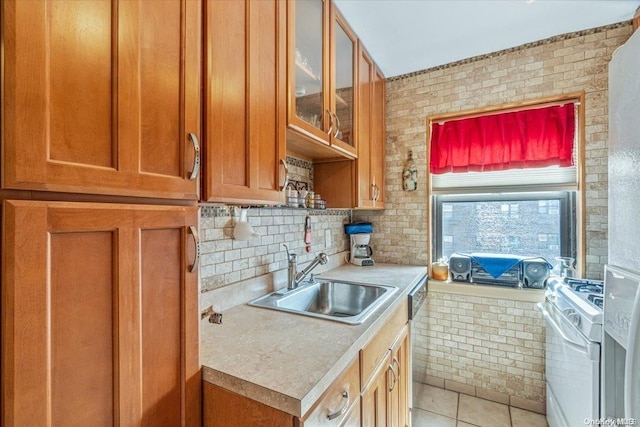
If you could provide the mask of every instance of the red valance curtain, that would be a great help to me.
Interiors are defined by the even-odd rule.
[[[468,118],[432,124],[430,152],[430,173],[437,174],[452,172],[487,171],[521,168],[542,167],[554,165],[565,166],[573,166],[573,149],[575,130],[575,104],[562,105]]]

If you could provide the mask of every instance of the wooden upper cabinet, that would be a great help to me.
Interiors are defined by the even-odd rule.
[[[356,136],[358,157],[354,160],[338,160],[319,161],[314,164],[314,189],[326,198],[328,208],[385,209],[385,79],[361,43],[358,43],[357,55],[358,59],[357,66],[358,73],[357,86],[357,126],[358,132]]]
[[[204,123],[206,144],[204,186],[204,200],[211,201],[245,203],[284,203],[284,193],[279,190],[285,181],[286,137],[286,3],[276,0],[219,0],[205,2],[205,46]]]
[[[373,187],[373,208],[381,209],[385,209],[386,177],[386,107],[386,93],[385,89],[386,85],[386,78],[376,66],[373,76],[373,84],[370,139],[371,143],[370,153],[371,161],[371,183]]]
[[[200,136],[201,2],[194,0],[163,0],[150,2],[142,0],[46,0],[35,2],[8,0],[2,2],[4,62],[2,81],[3,126],[2,131],[2,188],[197,200],[198,196],[198,178],[190,179],[196,163],[196,141]]]
[[[332,2],[320,0],[289,0],[287,4],[288,8],[288,111],[288,149],[294,153],[314,159],[344,157],[353,158],[357,157],[356,137],[356,60],[357,38]]]
[[[385,122],[385,79],[360,42],[358,48],[358,102],[358,158],[356,162],[357,187],[356,192],[356,208],[373,209],[385,209],[385,141],[386,137]]]
[[[372,143],[373,125],[372,114],[374,110],[373,100],[374,96],[373,90],[374,82],[375,64],[360,42],[358,45],[358,103],[358,158],[355,164],[356,168],[357,181],[356,196],[356,207],[365,208],[372,208],[374,204],[375,189],[372,174]]]
[[[3,206],[2,337],[2,425],[8,427],[35,426],[200,426],[200,370],[198,348],[198,274],[189,272],[194,262],[195,246],[187,230],[198,221],[197,208],[136,205],[21,201],[5,201]]]

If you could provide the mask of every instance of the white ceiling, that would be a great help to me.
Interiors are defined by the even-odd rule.
[[[562,34],[598,27],[631,19],[640,4],[639,0],[333,0],[363,43],[387,78],[421,70],[475,56],[498,51]]]

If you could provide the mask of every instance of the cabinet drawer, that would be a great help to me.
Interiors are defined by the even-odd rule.
[[[303,420],[300,424],[301,427],[332,426],[339,426],[347,416],[353,418],[352,411],[348,410],[359,401],[360,396],[359,387],[359,365],[357,357],[348,368],[332,384],[318,401],[317,405]],[[329,414],[336,415],[334,419],[329,419]]]
[[[383,359],[387,356],[387,352],[392,346],[401,329],[406,323],[408,319],[407,308],[406,304],[401,304],[383,328],[361,351],[360,357],[361,361],[361,368],[360,372],[361,382],[361,389],[364,390],[376,368]]]

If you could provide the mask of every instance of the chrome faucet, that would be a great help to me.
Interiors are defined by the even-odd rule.
[[[319,253],[309,265],[301,271],[297,273],[297,255],[294,253],[290,253],[287,245],[283,244],[287,253],[288,261],[288,269],[287,290],[292,290],[297,288],[298,286],[308,274],[320,264],[325,265],[328,260],[326,253]]]

